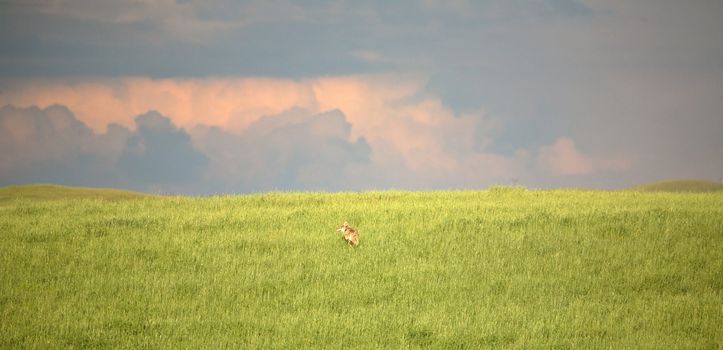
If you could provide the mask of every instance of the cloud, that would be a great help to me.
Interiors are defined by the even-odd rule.
[[[35,183],[52,183],[85,186],[119,187],[147,191],[165,191],[182,192],[188,181],[194,180],[205,171],[205,157],[192,148],[190,138],[186,132],[175,127],[168,119],[153,111],[136,118],[136,130],[131,131],[117,124],[110,124],[104,134],[97,134],[76,118],[70,110],[64,106],[54,105],[43,109],[34,106],[26,108],[7,106],[0,109],[0,144],[3,150],[0,160],[0,185]]]
[[[63,81],[44,81],[20,82],[0,92],[0,103],[46,106],[52,104],[65,104],[77,114],[79,119],[101,133],[108,123],[117,123],[132,129],[134,123],[129,117],[153,110],[170,117],[175,125],[189,129],[197,125],[213,126],[234,133],[241,133],[264,116],[278,116],[286,111],[298,109],[314,114],[338,109],[350,124],[349,139],[354,140],[363,137],[369,145],[374,162],[385,167],[403,167],[415,172],[424,172],[430,176],[445,177],[456,170],[464,155],[481,151],[490,141],[487,131],[494,122],[484,111],[459,115],[445,107],[439,98],[425,95],[424,90],[426,80],[418,77],[379,76],[332,77],[304,80],[247,78],[225,79],[160,79],[134,78],[77,80],[73,82]]]
[[[7,49],[0,57],[0,73],[12,76],[141,75],[157,77],[227,75],[301,77],[414,70],[422,66],[455,64],[453,57],[468,56],[479,61],[479,55],[468,55],[475,45],[484,46],[486,26],[507,23],[514,29],[522,22],[575,17],[588,12],[587,7],[574,0],[474,1],[370,1],[358,2],[338,1],[230,1],[162,0],[144,1],[128,0],[91,2],[72,0],[36,1],[9,0],[2,2],[0,14],[0,44]],[[469,27],[474,39],[466,38]],[[355,51],[372,60],[360,59]]]
[[[0,181],[3,185],[23,183],[50,182],[73,184],[100,185],[103,178],[112,179],[114,175],[110,168],[107,155],[118,154],[120,144],[125,136],[123,130],[113,125],[105,135],[95,135],[92,130],[73,116],[72,112],[62,106],[55,105],[44,109],[35,107],[21,108],[6,106],[0,109],[0,147],[3,151],[0,155]]]
[[[154,111],[135,117],[136,130],[127,140],[126,145],[118,161],[117,166],[118,171],[126,174],[129,185],[142,184],[142,186],[161,189],[170,187],[180,188],[200,179],[204,172],[207,162],[207,157],[194,149],[189,135],[182,129],[178,129],[169,119]]]
[[[55,105],[42,109],[37,107],[19,108],[7,105],[0,110],[0,145],[4,151],[0,155],[0,185],[46,182],[70,185],[115,187],[154,192],[197,194],[283,190],[350,190],[348,179],[353,178],[355,169],[366,166],[370,158],[370,148],[363,137],[350,142],[351,126],[339,110],[315,113],[300,109],[293,109],[279,114],[262,117],[238,134],[218,127],[198,126],[193,130],[193,141],[190,134],[156,111],[150,111],[134,118],[135,130],[130,130],[116,124],[109,125],[105,133],[97,134],[80,121],[64,106]]]
[[[213,35],[246,25],[251,22],[253,17],[249,14],[243,15],[251,6],[229,3],[225,4],[228,11],[237,16],[209,16],[208,5],[193,1],[158,0],[150,1],[134,1],[130,0],[89,2],[73,0],[60,0],[49,2],[45,1],[35,2],[10,1],[3,5],[10,15],[52,19],[56,22],[86,23],[98,26],[108,26],[118,28],[144,28],[130,32],[137,34],[144,31],[146,35],[145,41],[171,40],[196,43]],[[45,36],[63,40],[60,33],[44,33]]]
[[[261,118],[239,134],[234,134],[220,128],[199,126],[193,130],[194,140],[211,159],[211,168],[208,175],[210,183],[219,184],[211,190],[227,192],[239,192],[281,190],[346,190],[355,189],[350,184],[349,178],[354,176],[354,169],[366,166],[370,158],[370,148],[365,139],[349,140],[351,127],[342,112],[335,110],[315,114],[302,109],[293,109],[282,113]]]
[[[544,146],[540,148],[537,160],[539,166],[549,174],[556,176],[571,176],[588,175],[596,172],[621,171],[629,170],[631,166],[631,160],[622,157],[612,158],[598,158],[583,154],[577,149],[573,140],[565,137],[560,137],[553,144]]]
[[[523,148],[503,154],[494,150],[496,132],[504,125],[499,118],[482,109],[457,112],[445,105],[441,99],[426,90],[427,80],[416,76],[372,75],[331,77],[300,80],[263,78],[149,79],[145,78],[93,79],[60,82],[39,80],[19,82],[0,92],[0,102],[24,105],[67,104],[78,116],[74,123],[83,126],[88,143],[101,144],[115,153],[95,155],[111,165],[103,168],[118,173],[116,182],[126,187],[194,193],[241,192],[275,190],[332,190],[400,188],[414,189],[481,188],[494,184],[514,182],[545,187],[550,177],[589,177],[601,173],[628,169],[629,161],[603,155],[591,157],[580,152],[571,139],[563,138],[541,149]],[[6,129],[23,134],[23,127],[9,125]],[[118,138],[103,135],[125,135],[124,144]],[[85,153],[75,145],[76,153]]]
[[[155,109],[164,115],[172,117],[175,125],[188,128],[200,124],[218,126],[238,131],[264,115],[277,114],[295,107],[314,108],[313,94],[308,85],[289,79],[248,78],[228,79],[153,79],[136,77],[60,80],[34,80],[18,82],[7,82],[0,91],[0,104],[12,104],[20,106],[61,104],[76,112],[77,118],[101,133],[110,122],[133,128],[133,116]]]

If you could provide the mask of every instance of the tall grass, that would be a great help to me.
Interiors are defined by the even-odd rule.
[[[479,192],[382,192],[327,194],[296,193],[204,198],[171,197],[122,200],[75,199],[48,201],[21,199],[0,203],[0,345],[5,348],[420,348],[720,348],[723,343],[721,290],[723,286],[723,194],[680,194],[584,191],[530,191],[519,189],[498,188]],[[360,231],[362,245],[351,250],[334,230],[345,220]]]

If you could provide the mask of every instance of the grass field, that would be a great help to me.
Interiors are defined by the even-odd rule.
[[[693,194],[587,191],[530,191],[518,188],[494,188],[475,192],[379,192],[327,194],[273,194],[203,198],[118,196],[97,192],[93,198],[53,196],[35,198],[20,195],[0,201],[0,348],[283,348],[501,348],[720,349],[723,344],[723,192]],[[361,231],[361,246],[349,249],[334,230],[345,220]]]

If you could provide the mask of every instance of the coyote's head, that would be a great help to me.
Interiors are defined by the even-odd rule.
[[[349,226],[348,222],[343,222],[345,223],[336,230],[340,232],[344,232],[351,227]]]

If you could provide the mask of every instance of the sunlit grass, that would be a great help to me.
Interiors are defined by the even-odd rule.
[[[529,191],[522,189],[499,188],[477,192],[382,192],[327,194],[274,194],[204,198],[159,197],[130,200],[73,199],[46,201],[15,199],[0,203],[0,347],[61,348],[117,347],[126,348],[447,348],[716,348],[722,345],[723,231],[723,195],[580,191]],[[350,249],[335,230],[345,220],[360,231],[361,246]]]

